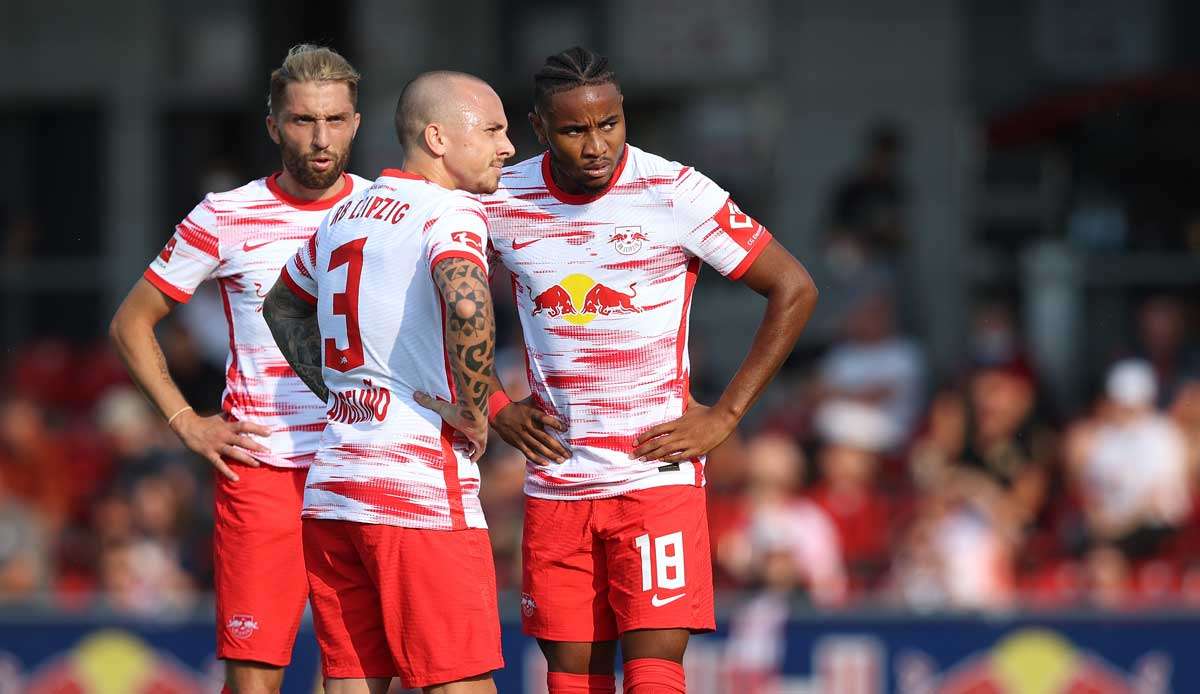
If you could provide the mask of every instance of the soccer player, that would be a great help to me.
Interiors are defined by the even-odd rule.
[[[614,692],[614,652],[619,639],[624,660],[625,692],[685,692],[682,660],[690,632],[714,629],[712,579],[704,491],[704,455],[730,435],[790,352],[814,306],[818,294],[806,270],[723,190],[700,172],[628,145],[621,90],[605,59],[578,46],[550,57],[535,77],[534,108],[528,117],[546,153],[504,169],[502,188],[485,199],[493,248],[510,271],[528,353],[530,399],[510,404],[497,382],[491,405],[494,429],[527,456],[522,609],[524,631],[536,637],[548,661],[551,693]],[[766,297],[766,312],[746,359],[717,403],[710,408],[689,401],[688,320],[692,292],[702,261]]]
[[[227,690],[237,694],[279,692],[309,590],[303,564],[300,513],[305,476],[325,424],[325,407],[296,376],[278,350],[261,315],[263,298],[296,248],[313,233],[330,208],[370,182],[344,173],[360,118],[355,108],[359,73],[336,51],[311,45],[297,45],[271,75],[266,124],[269,135],[279,147],[283,171],[227,192],[209,193],[176,228],[176,232],[120,305],[111,325],[111,336],[131,375],[187,447],[210,462],[216,471],[214,551],[218,657],[226,661]],[[227,318],[230,348],[222,412],[208,417],[194,411],[172,381],[153,327],[208,278],[218,282]]]
[[[435,72],[420,75],[403,90],[397,109],[396,128],[406,154],[403,169],[386,169],[370,188],[340,205],[287,265],[265,303],[266,318],[284,355],[317,394],[329,402],[329,421],[307,480],[303,512],[305,557],[328,694],[383,693],[397,675],[406,687],[441,693],[495,692],[490,672],[502,666],[495,574],[485,519],[480,505],[478,460],[487,442],[487,404],[493,377],[494,318],[487,278],[485,212],[476,195],[496,190],[503,162],[513,154],[501,101],[485,82],[463,73]]]

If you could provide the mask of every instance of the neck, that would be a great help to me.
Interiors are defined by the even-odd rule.
[[[457,183],[446,169],[441,159],[420,155],[407,157],[400,168],[406,172],[421,176],[438,186],[451,190],[457,189]]]
[[[345,184],[344,176],[339,175],[334,184],[326,188],[320,189],[313,189],[303,186],[285,167],[276,180],[280,188],[291,196],[311,202],[322,200],[333,197],[339,194]]]

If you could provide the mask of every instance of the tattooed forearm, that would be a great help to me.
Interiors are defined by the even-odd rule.
[[[323,401],[328,400],[328,389],[323,379],[321,339],[315,307],[295,296],[289,288],[278,281],[270,291],[263,304],[263,314],[277,345],[284,357],[307,387]]]
[[[494,379],[495,326],[492,299],[484,270],[475,263],[462,258],[451,258],[438,263],[434,270],[434,278],[446,306],[445,340],[458,400],[486,419],[488,400]]]

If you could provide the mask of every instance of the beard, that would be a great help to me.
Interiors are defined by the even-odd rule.
[[[349,145],[345,151],[339,152],[328,148],[318,153],[308,154],[303,153],[289,146],[287,142],[281,138],[279,146],[284,166],[290,175],[294,178],[305,188],[312,190],[322,190],[330,188],[339,180],[345,170],[350,151]],[[326,157],[332,160],[332,164],[327,171],[319,171],[311,166],[310,160],[316,157]]]

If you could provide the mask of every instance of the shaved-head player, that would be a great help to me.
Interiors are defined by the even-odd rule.
[[[305,551],[314,616],[328,694],[383,693],[397,675],[406,687],[441,693],[495,692],[490,673],[502,666],[495,576],[490,544],[480,503],[478,459],[486,445],[488,393],[493,376],[494,326],[485,255],[488,239],[484,209],[475,194],[495,191],[504,161],[513,154],[501,101],[487,83],[463,73],[435,72],[419,76],[405,88],[397,107],[396,128],[407,155],[401,169],[385,169],[371,187],[338,206],[289,263],[265,301],[264,312],[281,351],[313,391],[328,402],[328,422],[306,483],[303,516]]]

